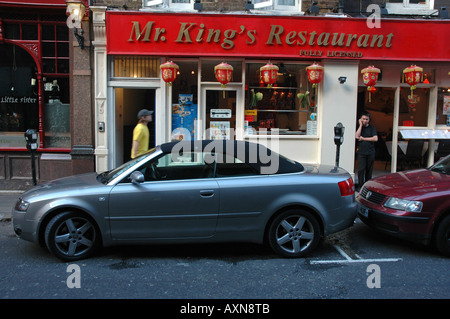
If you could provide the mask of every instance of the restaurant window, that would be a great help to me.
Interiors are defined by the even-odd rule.
[[[400,87],[399,119],[398,126],[407,126],[428,127],[428,116],[430,92],[431,85],[435,82],[435,69],[423,68],[423,72],[419,83],[416,84],[416,88],[412,91],[410,86],[404,86]],[[402,73],[401,82],[405,83],[404,73]]]
[[[306,69],[307,65],[283,63],[276,63],[279,68],[276,84],[271,88],[264,84],[260,77],[260,69],[266,63],[246,63],[246,89],[244,126],[247,134],[265,134],[266,132],[270,134],[291,135],[317,135],[317,100],[316,91],[308,81]]]
[[[113,56],[113,69],[112,73],[114,78],[158,78],[160,69],[160,61],[159,57],[137,56]]]
[[[429,101],[430,89],[426,88],[416,88],[411,96],[411,91],[409,87],[400,87],[399,120],[398,126],[408,126],[427,127],[428,123],[428,117]]]
[[[242,61],[231,60],[222,60],[224,61],[216,60],[202,60],[201,63],[202,67],[201,74],[201,81],[204,82],[218,82],[218,81],[215,75],[215,66],[223,62],[224,62],[232,66],[233,68],[231,83],[238,83],[242,82]]]
[[[0,78],[0,143],[2,147],[25,147],[24,132],[28,129],[33,129],[38,130],[39,122],[39,105],[37,88],[31,85],[31,80],[35,71],[36,67],[35,63],[31,56],[23,49],[13,44],[3,43],[0,47]]]
[[[43,114],[44,118],[44,147],[49,148],[71,148],[70,118],[70,98],[69,69],[69,38],[68,29],[65,24],[57,25],[48,25],[44,24],[42,27],[42,59],[43,71],[44,93],[44,110]]]
[[[0,108],[0,138],[2,147],[26,147],[23,135],[27,129],[33,129],[39,132],[39,122],[44,122],[43,143],[45,148],[71,148],[70,129],[70,97],[69,74],[69,32],[65,23],[55,23],[44,21],[37,23],[18,23],[9,21],[4,24],[6,40],[38,41],[42,71],[41,77],[43,92],[42,114],[39,110],[39,97],[38,68],[35,61],[29,53],[18,45],[6,43],[0,45],[0,54],[2,58],[0,62],[0,97],[1,101]]]
[[[436,125],[439,126],[443,125],[448,126],[450,126],[450,87],[440,87],[438,90],[437,111],[436,109]]]

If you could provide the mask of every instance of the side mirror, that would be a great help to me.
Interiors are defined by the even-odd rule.
[[[139,171],[134,171],[130,176],[131,182],[136,185],[141,183],[144,182],[145,179],[143,174]]]

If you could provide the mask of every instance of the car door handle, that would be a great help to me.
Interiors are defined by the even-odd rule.
[[[212,197],[214,194],[214,190],[201,190],[200,193],[201,196],[205,198]]]

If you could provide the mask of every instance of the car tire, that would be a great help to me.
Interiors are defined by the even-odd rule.
[[[437,230],[435,239],[436,247],[441,254],[442,252],[442,254],[450,257],[450,216],[448,216],[442,220],[439,224]]]
[[[268,242],[273,251],[278,254],[285,257],[292,258],[304,257],[314,250],[319,243],[321,237],[319,224],[316,218],[309,212],[302,210],[289,210],[280,214],[274,218],[270,225],[268,235]]]
[[[99,246],[99,233],[95,224],[92,219],[80,213],[74,212],[63,212],[52,218],[46,227],[45,234],[45,240],[48,250],[61,260],[66,261],[74,261],[86,258],[92,255]]]

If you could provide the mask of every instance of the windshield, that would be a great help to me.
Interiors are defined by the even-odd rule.
[[[450,175],[450,155],[442,159],[436,163],[431,167],[430,168],[431,171],[440,173],[448,175]]]
[[[104,172],[98,175],[99,178],[101,178],[101,182],[105,184],[109,183],[112,180],[124,172],[131,167],[147,158],[147,156],[155,152],[156,148],[152,148],[152,149],[145,153],[123,164],[116,168],[109,171]]]

